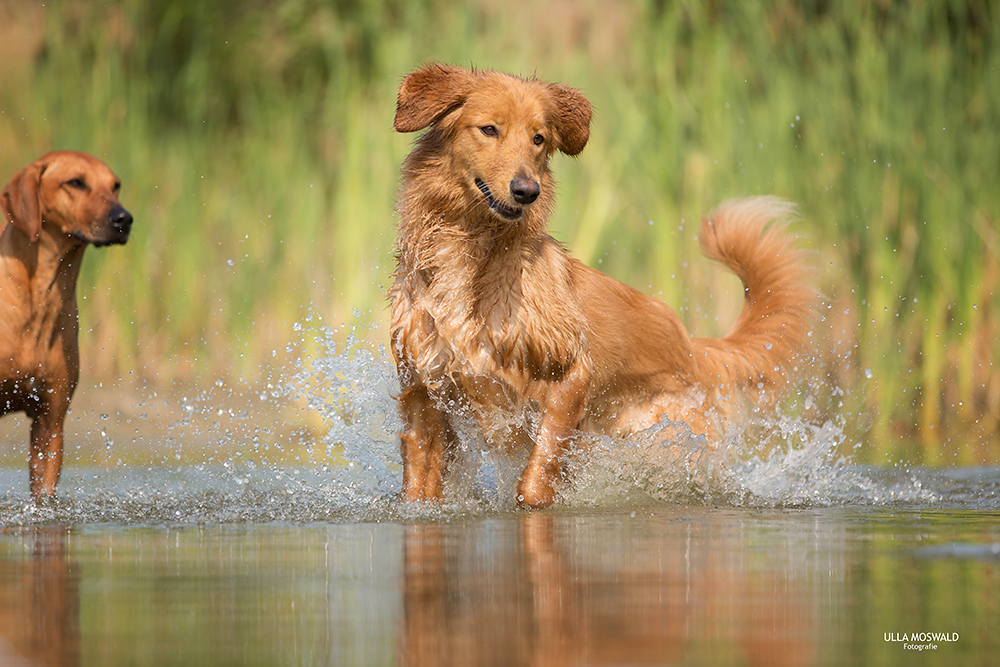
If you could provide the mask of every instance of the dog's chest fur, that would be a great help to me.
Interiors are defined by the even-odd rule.
[[[482,395],[483,378],[499,379],[518,395],[533,397],[548,381],[557,380],[587,348],[584,326],[571,300],[574,293],[567,259],[561,247],[547,235],[506,247],[487,247],[466,241],[437,244],[435,253],[409,265],[401,261],[392,290],[392,338],[398,357],[405,359],[420,380],[430,388],[446,386],[463,390],[475,401],[498,402]]]

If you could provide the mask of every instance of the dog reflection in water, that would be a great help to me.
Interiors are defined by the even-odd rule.
[[[804,578],[789,572],[787,560],[747,561],[747,535],[734,527],[731,518],[656,522],[659,530],[604,532],[619,538],[628,533],[628,545],[601,545],[601,538],[579,527],[578,518],[537,512],[527,513],[509,530],[497,530],[494,521],[460,525],[436,522],[408,525],[404,534],[403,618],[397,663],[411,667],[457,665],[651,665],[719,662],[758,665],[802,665],[814,663],[820,635],[814,606],[803,602],[817,595]]]

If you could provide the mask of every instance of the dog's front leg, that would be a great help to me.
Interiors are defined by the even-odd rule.
[[[42,412],[34,416],[31,427],[31,437],[29,467],[29,487],[31,495],[36,500],[46,496],[53,496],[60,477],[63,460],[63,447],[64,441],[63,428],[65,416],[68,405],[68,400],[64,407],[60,405],[43,408]]]
[[[537,438],[527,466],[522,474],[518,489],[518,502],[525,506],[539,508],[551,505],[555,498],[556,486],[562,474],[565,453],[571,444],[586,411],[591,371],[589,360],[584,358],[574,363],[561,379],[550,384],[543,402],[542,419]]]
[[[443,500],[444,491],[444,479],[454,451],[456,436],[446,414],[440,410],[424,385],[418,383],[405,387],[399,399],[401,415],[404,422],[404,429],[401,435],[401,449],[403,465],[403,498],[407,501]]]

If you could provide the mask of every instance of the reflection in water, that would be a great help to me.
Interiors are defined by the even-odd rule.
[[[67,666],[80,664],[79,589],[79,570],[67,555],[68,530],[52,527],[29,530],[18,534],[16,540],[3,540],[4,551],[0,553],[0,664],[7,666],[30,665],[50,665]]]
[[[291,522],[125,526],[118,524],[0,529],[0,665],[82,664],[109,667],[140,665],[444,665],[693,664],[710,665],[911,664],[914,653],[902,643],[883,639],[904,632],[955,633],[962,639],[939,647],[925,662],[937,664],[989,664],[999,650],[1000,607],[995,601],[1000,575],[1000,513],[995,510],[877,510],[850,508],[791,510],[665,505],[629,509],[551,509],[544,512],[482,512],[464,506],[432,509],[388,503],[379,518]]]
[[[678,518],[639,522],[634,534],[617,518],[607,519],[614,524],[581,531],[576,517],[533,512],[514,522],[458,528],[451,524],[433,523],[408,526],[404,546],[404,610],[399,663],[409,665],[494,665],[657,664],[697,661],[769,665],[812,664],[818,651],[818,605],[832,590],[818,590],[804,565],[817,559],[804,557],[814,550],[790,535],[759,535],[777,542],[754,545],[756,536],[728,518],[714,522],[708,513],[690,521]]]

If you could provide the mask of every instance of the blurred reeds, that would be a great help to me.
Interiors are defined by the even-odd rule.
[[[285,363],[305,321],[379,327],[385,317],[384,291],[391,273],[397,167],[413,139],[391,132],[396,87],[404,73],[431,59],[538,76],[580,87],[596,106],[591,142],[578,160],[558,158],[554,167],[561,189],[552,231],[582,260],[671,303],[699,335],[720,335],[735,315],[741,295],[733,280],[699,258],[695,236],[700,215],[722,198],[774,193],[801,203],[801,230],[822,270],[822,290],[830,300],[816,333],[824,355],[818,377],[848,393],[822,409],[843,414],[850,431],[878,443],[877,456],[902,457],[898,443],[923,443],[904,455],[934,461],[953,451],[965,462],[997,459],[1000,405],[998,258],[1000,251],[1000,60],[998,8],[990,2],[625,2],[542,0],[526,13],[494,0],[463,5],[435,0],[154,1],[0,1],[0,180],[51,148],[77,148],[103,157],[124,180],[122,199],[138,220],[129,246],[88,252],[80,285],[83,350],[90,373],[111,378],[132,374],[159,381],[227,375],[253,378]]]

